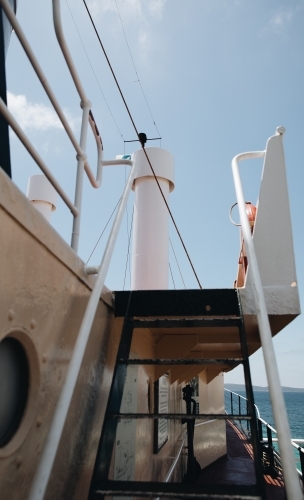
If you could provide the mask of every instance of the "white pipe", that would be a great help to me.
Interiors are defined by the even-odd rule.
[[[58,401],[48,435],[44,445],[41,457],[32,486],[28,500],[42,500],[45,494],[66,419],[86,348],[92,326],[109,266],[119,229],[124,213],[130,191],[134,180],[135,170],[134,165],[130,172],[118,209],[99,269],[95,284],[89,299],[88,303],[79,332],[62,390]]]
[[[292,444],[295,443],[304,443],[304,439],[301,439],[291,438],[291,442]],[[277,438],[272,438],[272,442],[279,442],[279,439]],[[268,438],[263,438],[263,442],[268,442]],[[298,448],[299,448],[296,444],[294,445]],[[301,449],[303,449],[302,447]]]
[[[77,153],[81,155],[82,153],[81,149],[75,136],[64,114],[61,109],[59,104],[40,66],[38,61],[35,56],[29,44],[17,19],[14,12],[9,3],[8,0],[0,0],[0,4],[9,20],[34,69],[51,102]]]
[[[249,223],[246,213],[245,202],[238,167],[238,162],[246,159],[257,158],[261,158],[265,156],[265,151],[258,151],[239,154],[232,159],[232,168],[236,194],[244,240],[248,258],[249,266],[248,272],[252,275],[252,286],[258,324],[268,382],[269,390],[275,423],[279,440],[284,479],[288,500],[303,500],[303,498],[296,469],[294,465],[294,460],[292,448],[290,444],[291,438],[285,404],[278,371],[275,354],[272,341],[272,337],[259,270]]]
[[[53,0],[53,17],[55,33],[60,47],[79,95],[83,109],[89,106],[91,109],[91,104],[87,97],[78,74],[68,47],[64,35],[62,27],[60,7],[60,0]],[[102,172],[102,157],[103,149],[102,142],[92,113],[88,117],[89,122],[95,138],[97,147],[97,167],[96,180],[87,160],[85,162],[85,170],[92,186],[97,189],[101,186]],[[80,145],[81,147],[81,140]]]
[[[86,154],[82,153],[81,155],[77,155],[77,171],[75,191],[75,198],[74,203],[77,208],[79,212],[79,215],[73,219],[73,226],[72,233],[71,246],[77,254],[78,249],[80,232],[81,212],[82,201],[83,183],[84,165],[86,158]],[[80,147],[83,152],[86,150],[87,134],[89,114],[91,106],[91,104],[89,101],[81,102],[83,109],[82,122],[81,126],[80,141]]]
[[[46,165],[36,150],[22,130],[10,112],[2,99],[0,97],[0,111],[25,147],[45,175],[56,190],[62,199],[69,208],[74,216],[77,216],[79,212],[60,185]]]
[[[85,266],[84,269],[84,273],[87,275],[94,275],[98,274],[99,268],[99,266]]]

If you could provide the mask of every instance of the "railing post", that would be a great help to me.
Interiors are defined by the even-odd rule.
[[[91,106],[90,101],[83,102],[82,100],[81,105],[83,110],[80,139],[80,147],[83,152],[82,155],[77,154],[76,158],[78,162],[77,167],[77,172],[75,194],[75,199],[74,203],[79,212],[79,214],[74,218],[73,223],[71,246],[77,254],[78,249],[80,232],[81,207],[82,203],[83,179],[84,171],[84,165],[86,158],[86,150],[87,134],[89,119],[89,114]]]
[[[263,441],[263,436],[262,423],[260,419],[259,418],[257,419],[258,425],[258,429],[259,439],[262,444]]]
[[[304,453],[300,447],[299,450],[300,460],[302,476],[302,482],[304,478]]]
[[[233,394],[231,391],[231,414],[233,414]]]
[[[267,432],[268,444],[269,456],[270,466],[273,470],[275,468],[274,457],[273,445],[272,440],[272,432],[271,428],[267,425]]]

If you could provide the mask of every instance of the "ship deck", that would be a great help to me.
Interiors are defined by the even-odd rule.
[[[227,441],[227,456],[213,467],[209,467],[204,470],[199,480],[200,484],[245,485],[251,485],[255,484],[255,474],[252,447],[246,438],[237,428],[234,424],[228,421],[226,425]],[[284,484],[281,478],[273,478],[269,475],[265,475],[267,495],[267,500],[286,500]]]

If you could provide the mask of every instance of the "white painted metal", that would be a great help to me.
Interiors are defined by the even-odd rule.
[[[52,211],[56,211],[57,196],[57,192],[46,177],[47,176],[41,175],[34,175],[29,178],[28,182],[27,195],[28,199],[32,202],[37,210],[49,221],[51,216]]]
[[[77,140],[38,62],[8,1],[9,0],[0,0],[0,4],[12,26],[52,104],[64,128],[74,147],[77,154],[77,174],[75,196],[75,207],[50,172],[42,160],[11,115],[3,102],[0,102],[0,110],[41,169],[48,178],[57,191],[68,206],[74,216],[72,236],[72,248],[77,251],[79,239],[83,176],[83,170],[85,170],[91,184],[95,188],[100,188],[102,179],[102,169],[103,165],[119,165],[123,164],[132,165],[132,162],[128,160],[111,160],[103,162],[103,149],[102,142],[92,115],[90,113],[91,104],[86,95],[77,72],[65,40],[62,29],[59,0],[53,0],[53,10],[54,24],[56,35],[76,87],[81,99],[81,106],[83,110],[80,143]],[[97,172],[95,178],[88,162],[85,150],[86,146],[88,124],[90,124],[97,146]]]
[[[259,151],[240,154],[234,157],[232,161],[232,168],[237,200],[240,216],[240,220],[249,263],[248,271],[251,275],[252,288],[264,359],[269,389],[275,423],[279,440],[280,450],[285,484],[288,500],[303,500],[303,496],[301,490],[298,475],[294,463],[293,451],[290,443],[291,438],[286,410],[272,340],[272,336],[266,307],[263,289],[249,223],[246,213],[245,201],[240,177],[238,167],[238,162],[242,160],[253,158],[260,158],[265,156],[265,151]]]
[[[136,170],[136,177],[134,183],[135,198],[132,261],[131,290],[155,289],[168,289],[169,251],[169,214],[146,157],[144,150],[140,149],[133,154],[133,159]],[[172,154],[162,148],[146,148],[146,152],[150,160],[165,198],[169,202],[169,193],[174,187],[174,162]]]
[[[30,46],[16,17],[7,0],[0,0],[0,4],[13,27],[14,31],[18,37],[20,42],[32,65],[52,104],[77,153],[78,154],[83,154],[77,140],[56,98],[50,86],[46,77],[41,68],[39,63]]]
[[[290,212],[283,145],[283,135],[279,133],[269,138],[267,142],[266,153],[265,157],[258,203],[258,207],[254,228],[253,240],[262,283],[263,287],[286,287],[286,295],[289,293],[291,284],[296,282],[296,273]],[[245,286],[250,285],[251,276],[248,276]],[[286,297],[286,305],[288,300]]]
[[[51,473],[62,433],[77,380],[92,326],[109,266],[121,222],[123,217],[129,194],[133,185],[135,170],[134,165],[130,172],[118,209],[99,269],[95,284],[90,297],[79,332],[60,397],[59,398],[48,436],[44,445],[40,461],[29,496],[29,500],[42,500],[44,496]]]
[[[46,165],[36,150],[22,130],[10,112],[2,99],[0,97],[0,111],[25,147],[28,151],[34,160],[51,183],[67,206],[69,207],[73,215],[76,216],[79,212],[67,195]]]

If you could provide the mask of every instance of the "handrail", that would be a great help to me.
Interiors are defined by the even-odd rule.
[[[64,36],[61,19],[60,4],[60,0],[53,0],[53,18],[55,31],[58,42],[68,67],[76,88],[81,100],[81,106],[84,110],[85,107],[91,108],[91,103],[87,97],[78,74],[70,52]],[[103,147],[101,138],[93,116],[92,111],[90,111],[88,119],[96,141],[98,156],[96,180],[86,159],[85,164],[85,170],[92,186],[97,189],[101,186],[102,166],[102,157]]]
[[[2,99],[0,97],[0,111],[16,134],[20,140],[24,145],[31,155],[32,157],[45,175],[56,190],[62,199],[69,208],[74,216],[78,216],[79,212],[78,210],[74,205],[46,165],[41,157],[27,137],[22,130]]]
[[[270,424],[260,417],[260,413],[257,405],[254,405],[257,411],[258,417],[258,426],[260,438],[260,441],[267,443],[271,448],[271,453],[277,458],[281,465],[281,458],[280,454],[272,445],[273,442],[279,442],[279,438],[274,438],[267,432],[268,437],[263,438],[262,428],[261,423],[268,429],[272,432],[277,433],[276,429],[270,425]],[[304,467],[304,449],[296,443],[304,443],[304,439],[300,438],[299,439],[295,438],[291,438],[291,445],[299,451],[299,455],[302,471],[296,468],[296,470],[300,477],[303,477]],[[228,389],[224,388],[225,391],[236,396],[243,399],[248,403],[248,399],[243,396]],[[234,412],[232,407],[230,414]],[[227,415],[227,409],[226,412]]]
[[[272,337],[262,285],[254,246],[248,218],[246,214],[245,201],[240,177],[238,167],[238,162],[246,159],[257,158],[261,158],[265,156],[265,151],[243,153],[235,156],[232,161],[232,169],[239,212],[241,225],[249,263],[248,270],[252,279],[252,287],[255,306],[266,371],[274,418],[279,440],[280,446],[282,466],[288,500],[303,500],[303,498],[296,470],[293,464],[293,455],[290,443],[291,438],[286,410],[272,341]],[[278,129],[277,133],[281,133]]]
[[[60,46],[79,95],[81,99],[82,117],[80,141],[78,142],[57,99],[54,94],[42,69],[16,17],[15,13],[7,0],[0,0],[0,5],[3,9],[15,32],[54,109],[76,152],[77,164],[77,172],[74,205],[49,170],[40,156],[27,138],[10,113],[4,103],[0,103],[0,111],[4,116],[19,138],[48,179],[66,204],[70,209],[74,217],[73,224],[71,247],[77,252],[80,232],[80,221],[82,200],[83,172],[85,171],[92,186],[97,189],[101,186],[102,178],[102,167],[108,165],[128,165],[132,166],[132,161],[128,160],[103,160],[103,145],[91,108],[91,103],[87,98],[65,40],[62,28],[60,10],[60,0],[53,0],[53,15],[55,32]],[[96,177],[94,176],[87,159],[86,148],[88,123],[90,125],[96,142],[97,152],[97,164]]]
[[[16,17],[14,12],[9,3],[8,0],[0,0],[0,3],[16,34],[35,71],[59,118],[77,153],[77,154],[82,155],[83,153],[73,132],[55,96],[39,63],[30,46]]]
[[[31,489],[29,500],[42,500],[48,483],[66,419],[87,344],[104,284],[111,258],[126,205],[133,183],[135,175],[135,164],[131,169],[106,246],[101,262],[95,284],[89,299],[88,304],[81,325],[67,373],[57,405],[47,438],[45,442],[41,457]]]
[[[248,399],[243,396],[242,396],[239,394],[229,390],[229,389],[224,388],[224,391],[226,391],[239,397],[240,398],[241,398],[248,402]],[[260,414],[258,406],[255,403],[254,406],[256,410],[258,418],[260,418]]]

